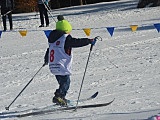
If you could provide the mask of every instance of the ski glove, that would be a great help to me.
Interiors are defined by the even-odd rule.
[[[91,39],[91,45],[95,45],[96,41],[97,41],[95,37],[94,39]]]
[[[48,4],[48,0],[47,0],[44,2],[47,6]]]

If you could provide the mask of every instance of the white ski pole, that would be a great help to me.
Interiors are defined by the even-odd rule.
[[[51,13],[51,11],[50,11],[51,10],[50,7],[48,5],[46,5],[46,3],[44,2],[44,0],[42,0],[42,1],[45,7],[51,16],[53,20],[56,22]],[[50,9],[50,10],[49,10]]]
[[[2,16],[2,17],[7,15],[13,11],[14,10],[11,10],[9,11],[3,15]]]
[[[87,68],[89,61],[90,56],[93,46],[94,45],[91,45],[90,50],[87,61],[84,73],[83,77],[80,88],[77,102],[75,108],[75,112],[77,110],[78,104],[80,97],[80,95],[81,93],[84,80],[87,69]],[[98,40],[102,41],[102,38],[99,36],[98,36],[93,39]]]
[[[45,65],[45,62],[42,66],[41,68],[40,66],[40,68],[32,78],[26,85],[15,98],[9,105],[10,106],[5,107],[6,110],[9,110],[10,107],[16,100],[26,88],[33,80],[34,78]]]

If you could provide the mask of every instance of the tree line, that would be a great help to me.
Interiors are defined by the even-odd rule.
[[[115,1],[117,0],[51,0],[51,8],[54,9],[65,7],[75,6],[79,5],[83,5],[96,3],[103,2]]]
[[[51,9],[56,9],[61,8],[74,6],[81,5],[92,4],[102,2],[106,2],[115,1],[117,0],[50,0],[49,5]],[[37,0],[14,0],[15,2],[14,13],[20,13],[29,12],[33,12],[38,11],[37,2]]]

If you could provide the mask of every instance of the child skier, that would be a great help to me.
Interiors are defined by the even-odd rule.
[[[70,23],[66,20],[64,18],[61,14],[57,17],[58,21],[56,24],[56,29],[52,31],[51,32],[48,38],[49,47],[46,52],[45,56],[45,60],[44,61],[46,66],[49,62],[49,68],[52,74],[54,74],[58,82],[59,86],[59,88],[55,91],[55,95],[53,98],[52,102],[63,106],[67,105],[67,100],[65,97],[70,86],[71,65],[72,63],[72,54],[71,52],[72,48],[81,47],[85,46],[90,44],[93,45],[96,43],[96,39],[80,38],[73,38],[70,34],[72,27]]]

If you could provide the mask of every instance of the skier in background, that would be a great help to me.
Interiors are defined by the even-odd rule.
[[[72,48],[82,47],[90,44],[94,45],[96,42],[96,40],[94,39],[82,38],[73,38],[70,34],[72,27],[70,23],[66,20],[64,18],[62,15],[60,15],[57,17],[58,21],[56,24],[56,29],[52,31],[51,32],[48,38],[49,47],[46,52],[44,59],[45,64],[46,66],[49,62],[49,68],[52,74],[54,74],[58,82],[59,86],[59,88],[55,90],[55,95],[53,98],[52,102],[63,106],[67,105],[67,100],[65,97],[70,86],[70,81],[72,58]]]
[[[14,29],[13,28],[12,15],[12,11],[14,7],[14,0],[0,0],[1,12],[3,23],[4,31],[8,30],[7,29],[6,22],[6,16],[8,16],[10,26],[10,30]]]
[[[38,27],[44,27],[44,18],[45,16],[46,27],[50,26],[49,25],[49,20],[47,10],[46,6],[47,8],[48,4],[48,0],[38,0],[38,7],[40,15],[40,19],[41,25]]]

